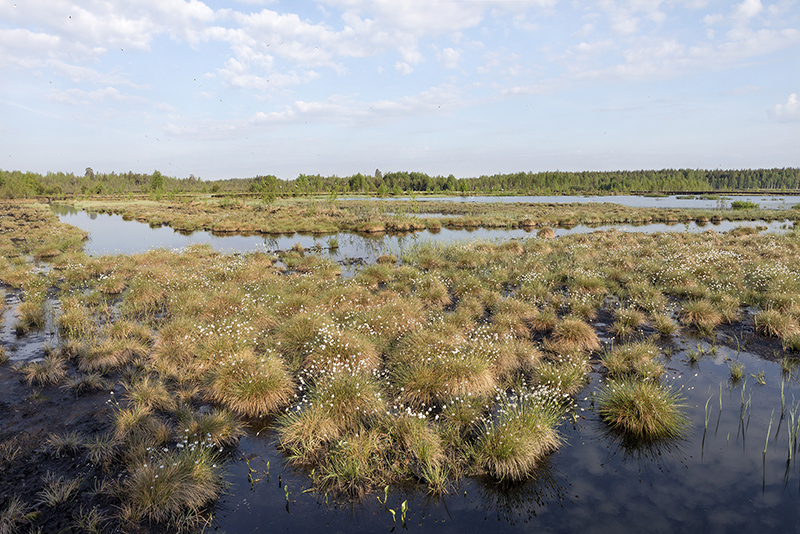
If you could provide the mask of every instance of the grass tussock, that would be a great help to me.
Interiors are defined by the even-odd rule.
[[[330,450],[321,466],[320,481],[322,488],[328,488],[355,496],[361,496],[365,490],[381,481],[385,463],[384,458],[388,444],[388,440],[383,432],[373,429],[352,435],[346,440],[340,440]]]
[[[18,496],[14,496],[8,499],[4,507],[0,513],[0,533],[5,534],[14,534],[21,531],[22,527],[27,523],[27,516],[30,509],[30,506]]]
[[[758,332],[766,336],[772,337],[776,337],[783,340],[787,340],[800,333],[800,325],[797,318],[789,314],[783,313],[780,310],[768,309],[756,313],[753,317],[754,323]]]
[[[67,375],[65,360],[57,352],[51,352],[45,356],[45,358],[39,361],[30,363],[22,367],[21,371],[24,376],[24,380],[30,385],[37,385],[42,386],[51,385],[55,385],[62,381]]]
[[[162,451],[146,459],[134,468],[122,485],[121,496],[129,509],[127,513],[134,519],[160,523],[173,522],[188,513],[197,513],[219,496],[224,487],[219,460],[209,448],[198,446],[185,446],[176,450]]]
[[[67,479],[61,476],[57,477],[53,473],[48,473],[44,478],[44,488],[38,493],[37,500],[38,503],[52,508],[72,500],[77,495],[81,482],[79,478]]]
[[[567,396],[573,395],[582,389],[588,380],[586,374],[590,367],[584,356],[564,356],[558,355],[540,361],[535,365],[534,376],[537,383],[561,394]]]
[[[600,349],[600,343],[597,335],[593,327],[581,319],[574,317],[566,317],[558,322],[554,328],[552,333],[546,344],[545,348],[553,352],[560,354],[567,354],[596,351]]]
[[[612,378],[620,378],[628,376],[659,381],[665,370],[662,364],[656,360],[659,353],[658,347],[651,341],[632,343],[618,346],[603,354],[603,364],[607,371],[608,376]]]
[[[215,446],[227,446],[235,444],[245,433],[245,426],[234,414],[226,410],[215,410],[208,413],[201,414],[190,412],[182,412],[178,414],[177,432],[180,438],[188,442],[202,442],[209,443]]]
[[[170,411],[175,407],[175,403],[169,392],[163,382],[155,376],[148,375],[133,382],[127,383],[123,383],[126,393],[126,397],[131,405],[149,410]]]
[[[660,314],[656,314],[653,318],[653,326],[658,331],[661,336],[666,337],[676,334],[679,330],[679,326],[675,320],[668,315]]]
[[[474,447],[474,455],[477,463],[483,467],[492,478],[502,480],[521,480],[527,478],[541,463],[546,456],[560,445],[561,439],[556,428],[564,412],[557,401],[554,401],[549,392],[544,390],[522,391],[503,399],[495,413],[485,420]]]
[[[37,297],[31,298],[20,303],[17,309],[18,318],[14,328],[19,332],[23,333],[32,330],[41,330],[45,325],[45,303],[44,298]]]
[[[295,390],[292,379],[282,361],[277,357],[268,355],[260,356],[249,350],[245,350],[229,357],[215,365],[209,376],[208,391],[210,398],[220,403],[235,413],[248,417],[256,417],[271,414],[288,404],[294,394]]]
[[[429,408],[443,400],[466,395],[486,395],[494,389],[497,383],[493,367],[492,353],[476,350],[476,345],[467,338],[447,331],[441,332],[421,330],[403,338],[390,366],[391,381],[400,401],[415,408]]]
[[[684,435],[688,422],[683,410],[682,398],[673,390],[652,380],[623,379],[609,381],[606,386],[597,396],[598,412],[600,416],[612,430],[619,432],[627,439],[637,442],[650,442],[658,440],[679,438]]]
[[[622,308],[615,311],[615,320],[612,326],[612,332],[617,336],[621,338],[626,338],[636,333],[637,329],[646,322],[646,317],[644,313],[636,309],[630,308]]]
[[[111,387],[111,382],[98,373],[89,373],[73,377],[69,377],[65,384],[60,387],[73,393],[76,397],[91,393],[107,390]]]
[[[83,438],[76,431],[73,431],[62,434],[50,434],[45,443],[45,447],[48,452],[57,458],[62,456],[74,456],[82,450],[84,443]]]
[[[693,326],[704,333],[709,333],[723,322],[722,314],[719,312],[711,301],[706,299],[702,299],[686,302],[681,309],[681,318],[683,323],[688,326]]]

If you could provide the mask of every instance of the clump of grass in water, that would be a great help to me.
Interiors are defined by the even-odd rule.
[[[57,384],[66,377],[66,366],[63,358],[57,352],[51,352],[41,361],[29,363],[21,369],[26,381],[29,385],[37,384],[38,385],[53,385]]]
[[[624,379],[609,381],[606,386],[597,396],[598,413],[610,428],[621,433],[625,438],[637,441],[649,442],[666,439],[680,438],[684,435],[689,422],[683,412],[682,398],[673,390],[655,381]]]
[[[147,458],[140,464],[132,467],[129,478],[124,481],[120,494],[125,503],[124,515],[136,520],[145,520],[161,523],[175,521],[187,513],[197,514],[208,504],[217,498],[224,487],[217,458],[209,447],[188,443],[175,450],[161,451]]]
[[[46,449],[57,458],[63,455],[75,455],[83,448],[83,439],[75,430],[64,434],[51,434],[45,442]]]
[[[546,388],[536,390],[522,390],[501,399],[497,411],[490,417],[484,420],[483,427],[475,443],[473,452],[476,462],[484,468],[491,477],[501,480],[523,480],[533,472],[545,456],[560,446],[561,440],[556,428],[564,412],[557,395]]]
[[[65,479],[61,477],[56,478],[54,474],[48,473],[44,478],[45,485],[39,494],[38,503],[53,507],[71,500],[75,497],[81,484],[81,480],[77,478],[73,479]]]
[[[407,469],[417,478],[426,482],[430,491],[437,493],[445,490],[448,469],[444,464],[444,456],[443,443],[435,428],[431,426],[427,420],[409,415],[401,415],[390,422],[388,432],[393,441],[399,444],[401,448],[400,454],[411,460],[406,462]]]
[[[681,313],[681,317],[684,324],[694,326],[703,333],[710,334],[723,320],[721,313],[715,307],[712,302],[706,299],[691,301],[684,304]]]
[[[243,416],[252,417],[273,413],[288,403],[294,394],[294,388],[291,378],[282,361],[274,356],[258,356],[248,349],[238,353],[217,364],[210,375],[209,384],[210,398],[221,403],[234,412]]]
[[[45,301],[44,297],[36,295],[20,303],[17,310],[18,315],[18,319],[14,328],[19,332],[23,333],[31,330],[39,330],[45,326],[45,311],[44,307]]]
[[[625,338],[635,333],[638,327],[645,323],[646,319],[645,314],[638,310],[631,308],[625,308],[615,311],[615,321],[611,329],[614,334],[621,338]]]
[[[678,332],[679,328],[677,324],[670,316],[662,314],[656,314],[653,318],[653,325],[662,337],[668,337]]]
[[[215,410],[206,414],[197,414],[186,411],[178,412],[178,420],[177,433],[182,435],[178,436],[188,441],[207,441],[216,446],[232,445],[237,442],[240,437],[245,435],[244,426],[232,413],[226,410]]]
[[[745,366],[738,362],[732,362],[729,366],[730,379],[732,383],[737,383],[742,380],[744,376]]]
[[[535,377],[538,383],[552,390],[557,391],[565,395],[573,395],[583,388],[587,380],[586,373],[589,368],[588,363],[584,357],[568,355],[563,356],[557,355],[541,361],[535,365]]]
[[[349,435],[346,440],[339,440],[331,449],[321,467],[320,482],[324,488],[331,488],[356,496],[360,496],[366,488],[382,480],[384,468],[383,458],[388,447],[388,440],[383,432],[376,429],[372,429]]]
[[[558,322],[554,328],[550,338],[546,340],[545,348],[554,352],[562,354],[567,354],[588,351],[594,351],[600,349],[600,343],[596,333],[593,327],[582,320],[574,317],[567,317]]]
[[[607,370],[609,378],[619,378],[629,375],[659,381],[664,372],[664,368],[656,359],[659,353],[658,347],[649,341],[620,345],[603,354],[603,363]]]

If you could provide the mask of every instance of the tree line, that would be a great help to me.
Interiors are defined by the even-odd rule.
[[[532,172],[486,175],[470,178],[436,175],[413,171],[375,172],[371,174],[359,173],[344,177],[301,174],[293,180],[284,180],[272,175],[209,181],[191,175],[185,178],[167,176],[156,170],[152,174],[133,173],[101,173],[87,167],[83,175],[62,172],[42,174],[29,172],[0,170],[0,198],[27,198],[44,196],[54,198],[81,196],[150,194],[157,197],[179,195],[185,193],[247,193],[259,195],[268,201],[282,196],[361,194],[381,196],[436,193],[453,194],[595,194],[618,193],[748,191],[760,190],[781,191],[800,190],[800,168],[721,170],[681,169],[564,172],[560,171]]]

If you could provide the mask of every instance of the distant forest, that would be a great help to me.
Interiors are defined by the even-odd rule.
[[[376,170],[372,175],[358,174],[345,177],[302,174],[292,180],[283,180],[271,175],[213,181],[205,181],[192,175],[187,178],[169,177],[156,170],[152,174],[126,173],[99,173],[88,167],[83,175],[68,173],[48,173],[44,175],[28,172],[0,170],[0,198],[65,197],[105,195],[135,195],[146,194],[160,198],[195,193],[251,193],[269,201],[283,196],[359,194],[386,196],[410,194],[587,194],[744,191],[800,191],[800,168],[721,170],[665,169],[661,170],[563,172],[524,172],[458,179],[453,176],[432,176],[419,172],[383,172]]]

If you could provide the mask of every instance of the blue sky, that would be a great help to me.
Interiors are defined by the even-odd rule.
[[[464,177],[515,171],[693,168],[800,167],[800,0],[726,2],[710,0],[531,0],[336,0],[306,1],[93,0],[0,0],[0,168],[33,171],[153,172],[213,179],[271,174],[290,179],[301,173],[346,174],[411,170]]]

